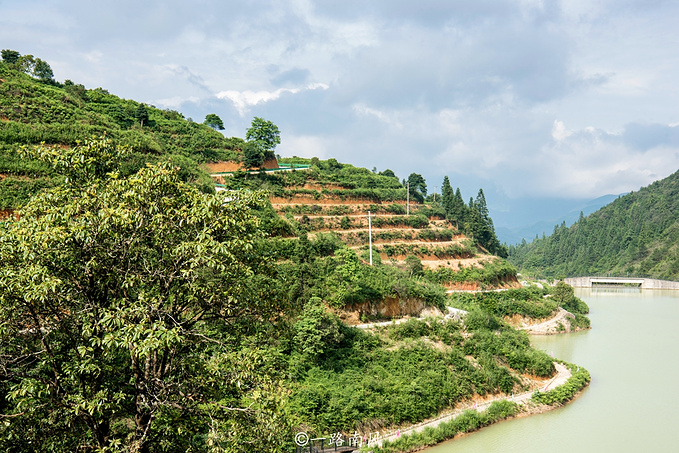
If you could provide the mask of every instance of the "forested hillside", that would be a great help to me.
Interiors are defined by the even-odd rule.
[[[532,242],[510,247],[510,261],[527,274],[552,277],[606,274],[643,276],[675,280],[679,279],[679,172],[620,198],[589,216],[580,218],[570,229],[564,224],[556,226],[550,236],[536,239]]]

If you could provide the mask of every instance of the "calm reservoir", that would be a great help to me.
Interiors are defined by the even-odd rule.
[[[426,450],[427,453],[515,452],[519,453],[626,452],[679,452],[679,291],[642,290],[629,288],[616,289],[576,289],[576,294],[588,303],[593,328],[589,331],[566,335],[531,338],[533,345],[567,361],[586,367],[591,372],[592,382],[580,397],[566,406],[546,413],[499,423],[462,438],[452,440]]]

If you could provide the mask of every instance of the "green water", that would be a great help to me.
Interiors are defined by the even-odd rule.
[[[566,406],[546,413],[502,422],[461,438],[452,440],[426,450],[426,453],[500,452],[504,453],[613,452],[619,453],[658,452],[679,452],[679,292],[630,289],[592,290],[576,290],[576,294],[588,303],[591,309],[592,330],[573,334],[532,338],[533,345],[567,361],[583,366],[590,371],[593,381],[580,397]]]

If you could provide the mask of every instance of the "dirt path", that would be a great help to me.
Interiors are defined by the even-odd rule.
[[[534,335],[547,335],[556,334],[562,332],[571,332],[570,319],[576,318],[573,314],[560,307],[559,306],[557,314],[553,318],[538,324],[521,327],[519,327],[520,330],[524,330],[528,333]]]
[[[493,402],[503,400],[513,401],[520,405],[526,404],[530,401],[535,390],[546,391],[551,390],[564,384],[572,375],[571,371],[564,365],[557,362],[553,362],[557,373],[549,380],[545,382],[534,381],[534,387],[530,390],[521,393],[497,397],[485,400],[481,403],[477,402],[469,402],[460,407],[450,412],[438,416],[403,429],[398,429],[390,432],[380,437],[380,443],[386,440],[394,441],[402,435],[415,433],[423,431],[427,427],[436,427],[442,423],[448,422],[456,418],[468,410],[475,410],[481,412],[489,407]],[[540,330],[547,329],[557,324],[561,320],[573,315],[566,311],[560,308],[556,316],[545,322],[532,326],[525,327],[524,329],[536,329]],[[367,329],[405,322],[411,318],[406,317],[398,320],[378,323],[360,324],[352,327],[363,329]],[[460,311],[456,309],[451,309],[454,311]],[[532,330],[528,333],[534,333]]]
[[[494,401],[505,400],[513,401],[519,404],[527,403],[532,397],[534,390],[530,390],[516,395],[509,395],[488,400],[480,404],[476,403],[470,403],[449,413],[440,416],[417,424],[407,428],[394,431],[383,436],[381,440],[395,441],[400,436],[406,434],[410,434],[423,431],[427,427],[436,427],[442,423],[447,422],[456,418],[466,411],[471,409],[480,412],[488,408]],[[539,387],[541,391],[551,390],[565,383],[571,376],[570,370],[565,366],[557,362],[554,362],[557,373],[554,377],[543,386]]]

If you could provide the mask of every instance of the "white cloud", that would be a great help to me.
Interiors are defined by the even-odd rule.
[[[322,83],[312,83],[302,89],[296,88],[282,88],[272,91],[252,91],[248,90],[242,91],[236,91],[230,90],[217,93],[216,97],[220,99],[226,99],[231,100],[241,116],[244,116],[250,107],[275,100],[279,98],[286,93],[295,94],[305,90],[315,90],[319,89],[326,90],[330,87]]]
[[[572,134],[572,132],[567,130],[563,122],[561,121],[555,120],[552,130],[552,136],[554,140],[558,141],[562,141]]]

